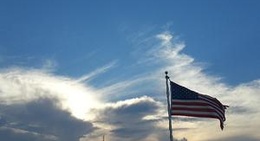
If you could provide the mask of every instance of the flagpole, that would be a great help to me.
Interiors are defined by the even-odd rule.
[[[165,73],[166,77],[165,75],[166,83],[166,91],[167,101],[168,113],[169,125],[170,137],[170,141],[173,141],[173,134],[172,127],[171,112],[171,104],[169,90],[168,82],[169,80],[168,72],[166,70]]]

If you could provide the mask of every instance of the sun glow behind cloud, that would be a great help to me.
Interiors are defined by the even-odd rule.
[[[75,83],[75,79],[70,78],[62,76],[56,76],[48,72],[42,70],[32,69],[25,69],[17,68],[15,69],[2,70],[0,74],[1,94],[0,96],[2,105],[4,103],[10,105],[10,104],[25,103],[36,100],[42,98],[53,98],[59,100],[57,104],[61,109],[68,110],[74,116],[81,119],[85,119],[89,110],[94,107],[98,107],[100,101],[97,92],[92,88],[86,84],[79,83]]]

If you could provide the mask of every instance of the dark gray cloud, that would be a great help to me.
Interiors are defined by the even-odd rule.
[[[108,131],[111,133],[119,140],[129,141],[136,140],[140,141],[145,140],[149,140],[149,136],[154,135],[155,135],[158,140],[168,140],[168,132],[166,127],[166,129],[158,126],[158,122],[160,122],[164,119],[159,118],[159,119],[154,118],[156,119],[150,118],[152,119],[146,119],[145,117],[151,115],[149,116],[154,116],[158,115],[158,112],[162,106],[152,99],[147,97],[143,98],[137,99],[136,98],[134,102],[127,102],[119,104],[116,106],[108,106],[102,110],[101,111],[97,111],[97,113],[99,113],[97,117],[100,117],[96,120],[104,122],[116,128],[113,128],[115,129]],[[164,125],[167,126],[169,125]]]
[[[80,137],[85,134],[89,133],[95,130],[95,129],[91,123],[80,120],[73,117],[71,115],[69,112],[62,110],[57,106],[58,101],[54,99],[43,98],[36,101],[31,102],[23,104],[4,105],[0,105],[0,114],[1,118],[0,123],[1,127],[0,134],[0,140],[17,141],[17,140],[21,141],[25,140],[32,141],[30,140],[43,141],[78,141]]]
[[[130,104],[128,103],[121,104],[120,106],[109,106],[104,109],[100,111],[96,111],[99,113],[99,120],[116,127],[116,128],[110,131],[113,134],[118,137],[131,140],[140,140],[146,137],[151,133],[156,131],[158,127],[154,125],[156,121],[157,120],[144,120],[143,118],[148,115],[151,115],[156,114],[159,107],[156,102],[149,99],[143,99]]]
[[[151,114],[155,114],[158,109],[158,108],[155,103],[147,101],[142,102],[131,105],[124,105],[120,107],[117,109],[111,109],[111,114],[115,115],[116,116],[113,120],[117,120],[116,126],[117,124],[118,128],[112,131],[116,136],[127,137],[135,137],[135,139],[140,139],[149,135],[152,131],[151,129],[155,129],[153,120],[143,120],[142,118],[147,115]]]

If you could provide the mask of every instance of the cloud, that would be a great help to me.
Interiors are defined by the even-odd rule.
[[[57,101],[53,99],[43,98],[36,101],[21,104],[5,105],[1,105],[1,111],[0,109],[2,125],[0,129],[0,134],[7,134],[4,136],[0,136],[1,140],[7,140],[11,141],[18,140],[28,140],[51,141],[76,141],[83,135],[87,133],[94,132],[95,128],[92,123],[82,121],[72,116],[69,112],[62,110],[56,106]]]
[[[0,134],[6,134],[0,137],[4,140],[28,140],[51,141],[53,140],[58,141],[77,141],[85,134],[90,133],[96,129],[92,123],[85,121],[88,119],[94,117],[89,112],[92,107],[98,107],[100,100],[97,93],[94,88],[82,83],[75,83],[76,79],[63,76],[59,76],[43,69],[13,68],[8,69],[2,69],[0,72],[0,118]]]
[[[44,60],[42,67],[42,70],[51,71],[53,71],[57,68],[58,64],[55,60],[51,59],[48,59]]]
[[[103,128],[102,132],[96,133],[99,135],[91,137],[87,135],[85,139],[82,138],[82,141],[93,141],[98,139],[103,135],[107,135],[109,140],[120,141],[122,140],[127,141],[135,140],[142,141],[159,141],[163,139],[167,139],[164,137],[167,136],[167,130],[163,127],[158,126],[157,124],[160,124],[162,117],[160,115],[163,104],[147,96],[137,98],[129,99],[121,101],[118,101],[114,103],[108,103],[101,109],[97,109],[93,112],[97,114],[94,123],[100,127],[98,128]]]
[[[55,141],[56,139],[56,137],[46,137],[46,136],[33,133],[28,132],[21,130],[10,128],[1,127],[0,130],[0,139],[2,140],[17,141],[17,140],[22,141],[27,141],[31,140],[38,141]]]
[[[168,70],[172,80],[183,85],[201,93],[208,94],[212,96],[216,97],[225,104],[227,104],[231,107],[227,110],[227,127],[224,132],[224,133],[220,135],[224,138],[231,135],[236,136],[240,133],[247,133],[244,135],[254,138],[260,138],[255,131],[259,125],[258,126],[259,120],[255,117],[259,117],[260,114],[259,105],[260,80],[255,80],[251,82],[241,84],[237,86],[230,86],[222,82],[220,77],[210,75],[204,72],[205,68],[201,64],[196,62],[195,59],[188,55],[182,53],[183,48],[184,50],[185,44],[177,40],[168,32],[164,32],[154,37],[161,41],[158,47],[147,53],[148,60],[156,60],[159,62],[163,63],[162,68],[157,70],[158,73]],[[202,121],[183,121],[180,123],[175,124],[175,127],[184,127],[193,128],[193,130],[188,130],[184,132],[177,132],[174,136],[179,137],[184,136],[192,140],[209,140],[214,138],[218,138],[220,133],[214,132],[218,126],[212,126],[212,120],[205,119],[208,122]],[[244,127],[248,129],[248,131],[243,131]],[[238,129],[237,126],[243,127]]]
[[[10,104],[16,104],[33,101],[38,99],[42,97],[52,98],[56,98],[62,103],[59,105],[62,109],[70,111],[72,115],[78,118],[85,119],[87,112],[93,107],[99,105],[100,101],[98,97],[98,93],[90,86],[86,84],[79,83],[75,83],[75,79],[67,77],[55,75],[49,72],[42,70],[37,69],[33,69],[11,68],[13,69],[8,69],[0,71],[0,99],[1,97],[0,103],[9,105]]]
[[[97,117],[95,122],[101,122],[100,125],[107,128],[106,134],[110,134],[115,137],[117,137],[112,140],[142,140],[153,132],[155,132],[149,129],[154,129],[156,130],[153,123],[156,121],[152,120],[145,119],[146,116],[151,115],[155,115],[159,109],[160,105],[156,101],[149,97],[146,96],[138,98],[130,99],[123,101],[119,101],[115,103],[109,103],[104,106],[104,108],[96,110],[95,113],[97,114],[96,118]]]
[[[102,74],[100,73],[104,73],[115,66],[116,65],[116,61],[114,61],[102,67],[97,69],[90,73],[81,77],[76,80],[77,83],[91,80],[92,79],[96,76]]]
[[[72,140],[89,141],[101,140],[104,134],[108,140],[124,140],[153,141],[168,140],[169,136],[167,115],[166,108],[164,71],[168,71],[172,80],[193,90],[218,98],[221,102],[230,106],[226,114],[227,119],[225,128],[223,132],[220,131],[217,120],[180,117],[173,117],[174,137],[182,141],[189,140],[195,141],[206,140],[234,140],[240,138],[242,133],[244,139],[259,140],[260,136],[256,132],[260,124],[259,118],[260,114],[259,106],[260,80],[257,79],[247,83],[243,83],[236,86],[231,86],[222,82],[221,77],[210,75],[205,72],[205,67],[202,62],[197,62],[195,58],[182,52],[186,47],[184,42],[180,41],[178,37],[167,31],[159,34],[147,37],[137,44],[144,46],[145,49],[139,49],[143,53],[135,53],[135,64],[128,70],[130,74],[136,67],[140,72],[133,76],[117,81],[104,80],[101,85],[97,88],[91,85],[91,80],[96,78],[104,72],[109,73],[109,70],[120,63],[114,62],[99,68],[88,74],[84,75],[80,78],[74,78],[58,75],[53,72],[45,69],[54,66],[51,62],[46,61],[46,66],[41,69],[15,68],[0,70],[0,104],[2,108],[0,110],[0,135],[6,134],[0,140],[36,140],[43,141]],[[143,45],[150,45],[149,47]]]

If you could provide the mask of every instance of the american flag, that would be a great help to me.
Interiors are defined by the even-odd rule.
[[[179,85],[171,81],[170,80],[171,96],[171,115],[175,116],[179,115],[180,116],[189,116],[193,117],[210,118],[214,118],[219,119],[221,128],[223,131],[224,125],[224,121],[226,120],[225,115],[225,110],[228,106],[224,105],[218,100],[217,99],[210,96],[201,94]]]

